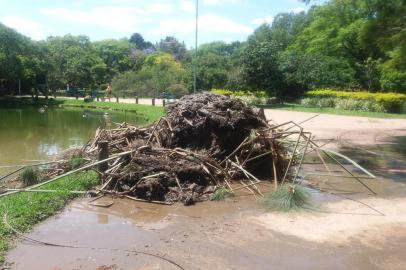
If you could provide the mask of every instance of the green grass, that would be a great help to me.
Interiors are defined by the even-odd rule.
[[[69,176],[48,184],[41,187],[41,189],[57,190],[60,192],[52,193],[45,193],[23,192],[0,198],[0,216],[1,220],[0,227],[0,266],[4,261],[6,252],[10,248],[13,238],[13,233],[3,224],[3,218],[6,211],[8,216],[8,222],[16,229],[22,232],[29,232],[35,224],[41,221],[63,209],[66,204],[71,200],[79,196],[78,194],[72,194],[67,191],[71,190],[84,191],[89,189],[98,183],[98,174],[92,171],[88,171]]]
[[[357,111],[343,110],[332,108],[324,108],[306,107],[302,105],[293,103],[286,103],[284,104],[268,105],[258,106],[263,108],[278,109],[290,111],[306,112],[315,113],[333,114],[337,115],[356,116],[362,117],[381,118],[406,119],[406,114],[383,113],[375,112],[367,112]]]
[[[225,199],[233,196],[233,194],[225,187],[218,187],[212,195],[211,194],[210,200],[216,201],[220,201],[225,200]]]
[[[282,211],[295,211],[313,207],[312,206],[310,193],[305,189],[302,186],[298,185],[285,184],[279,186],[276,190],[265,195],[265,197],[263,201],[265,205],[268,209]]]
[[[74,156],[70,158],[69,163],[71,170],[76,169],[82,166],[85,160],[84,161],[83,157],[79,156]]]
[[[61,98],[44,100],[46,98],[40,98],[36,101],[34,101],[30,98],[2,97],[0,99],[0,107],[10,107],[33,106],[38,106],[38,107],[46,105],[49,106],[60,106],[84,108],[93,109],[97,109],[102,111],[109,110],[122,111],[133,112],[143,116],[148,123],[152,123],[164,115],[165,111],[163,107],[159,106],[155,106],[138,104],[118,103],[112,102],[99,102],[95,101],[89,102],[84,102],[83,100],[69,99],[65,99]]]
[[[29,186],[38,183],[38,172],[33,169],[33,167],[27,167],[21,172],[20,176],[25,186]]]

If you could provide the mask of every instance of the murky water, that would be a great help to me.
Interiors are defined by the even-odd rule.
[[[47,160],[50,156],[70,147],[81,146],[89,140],[98,126],[112,126],[116,122],[121,122],[125,121],[136,124],[142,123],[143,119],[138,115],[134,113],[114,112],[108,112],[108,114],[98,111],[82,109],[49,108],[42,112],[37,108],[0,108],[0,175],[13,169],[3,166],[31,163],[26,160]]]

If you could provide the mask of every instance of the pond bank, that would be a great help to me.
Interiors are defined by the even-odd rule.
[[[2,97],[0,100],[0,107],[13,108],[17,107],[32,106],[38,107],[45,106],[76,107],[83,108],[94,109],[102,111],[110,110],[115,111],[124,111],[136,113],[145,118],[148,123],[152,123],[161,117],[164,113],[165,109],[161,106],[156,106],[141,104],[135,104],[135,102],[129,103],[124,102],[120,103],[104,101],[105,102],[99,101],[86,102],[82,99],[66,98],[59,98],[55,99],[51,98],[47,99],[40,97],[38,101],[34,101],[29,97]]]
[[[406,247],[406,196],[404,177],[398,180],[389,170],[385,161],[389,157],[399,159],[402,163],[396,164],[398,171],[406,169],[406,159],[401,152],[385,152],[383,156],[372,156],[380,162],[364,165],[368,169],[373,169],[379,178],[367,182],[379,195],[371,196],[354,183],[347,185],[344,180],[330,183],[347,191],[352,189],[356,194],[331,194],[315,192],[313,197],[318,208],[315,212],[281,213],[267,212],[249,193],[221,202],[207,202],[188,207],[178,204],[171,206],[162,206],[109,198],[102,200],[115,202],[109,209],[89,205],[86,199],[75,201],[59,215],[51,218],[36,227],[28,236],[39,240],[83,247],[79,249],[38,246],[21,242],[7,255],[13,269],[98,269],[129,269],[178,269],[164,261],[131,251],[136,250],[156,254],[175,261],[186,269],[370,269],[406,269],[406,261],[403,254]],[[372,134],[401,135],[405,122],[379,121],[362,118],[345,117],[340,120],[330,116],[323,116],[304,123],[306,130],[314,132],[317,139],[339,139],[341,133],[353,132],[352,140],[341,141],[369,147],[375,145]],[[299,122],[313,115],[275,111],[265,112],[279,123],[291,120]],[[340,140],[336,140],[330,146],[340,149]],[[365,137],[359,137],[365,129]],[[367,158],[364,153],[359,159]]]
[[[9,248],[14,237],[13,233],[7,226],[4,220],[6,216],[9,223],[16,229],[22,232],[29,232],[35,224],[41,221],[63,209],[68,202],[80,195],[67,192],[72,190],[79,191],[86,191],[98,183],[98,175],[94,172],[88,172],[75,174],[45,185],[38,189],[49,190],[56,190],[59,192],[53,193],[37,193],[23,192],[0,198],[0,213],[2,221],[0,224],[0,266],[4,261],[4,256]]]

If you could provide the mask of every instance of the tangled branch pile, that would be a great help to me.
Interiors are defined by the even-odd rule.
[[[286,151],[274,136],[273,129],[266,121],[264,115],[245,105],[240,101],[226,96],[211,94],[198,94],[184,97],[168,108],[168,113],[154,125],[147,128],[139,128],[123,123],[118,128],[110,130],[98,129],[95,136],[84,149],[90,157],[96,158],[99,148],[99,142],[107,140],[110,155],[114,157],[103,177],[103,184],[100,190],[106,193],[135,196],[140,199],[171,202],[179,201],[190,204],[196,201],[207,200],[216,188],[224,186],[233,192],[232,181],[244,181],[242,184],[260,193],[255,185],[262,179],[275,179],[287,169],[287,156]]]

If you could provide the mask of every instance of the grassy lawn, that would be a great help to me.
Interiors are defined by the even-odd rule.
[[[4,97],[0,99],[0,107],[36,106],[57,106],[76,107],[93,109],[106,110],[112,110],[121,111],[134,112],[143,116],[148,122],[152,122],[160,118],[164,114],[165,110],[163,107],[137,104],[116,103],[112,102],[99,102],[95,101],[91,102],[84,102],[83,100],[69,99],[58,98],[56,99],[47,99],[41,98],[37,101],[32,101],[32,98],[26,98]]]
[[[22,232],[28,232],[37,223],[41,221],[63,209],[68,202],[81,195],[68,193],[69,190],[84,191],[89,189],[98,183],[98,174],[92,171],[88,171],[69,176],[43,186],[40,189],[58,190],[60,192],[52,193],[44,193],[24,192],[13,194],[9,196],[0,198],[0,213],[2,222],[0,224],[0,266],[4,261],[6,252],[11,247],[13,239],[13,233],[3,224],[3,218],[6,211],[8,218],[8,222],[16,229]]]
[[[343,110],[332,108],[323,108],[309,107],[305,107],[299,104],[289,103],[281,104],[259,106],[265,108],[274,109],[278,109],[290,111],[305,112],[316,113],[333,114],[337,115],[356,116],[362,117],[381,118],[406,119],[406,114],[381,113],[377,112],[369,112],[357,111]]]
[[[149,120],[153,120],[154,121],[159,118],[164,114],[165,110],[163,107],[157,106],[146,105],[138,104],[132,104],[109,102],[99,102],[95,101],[89,102],[84,102],[83,100],[67,99],[57,99],[56,102],[60,102],[58,104],[63,106],[76,107],[90,108],[99,109],[106,109],[122,111],[126,111],[135,112],[141,114]]]

